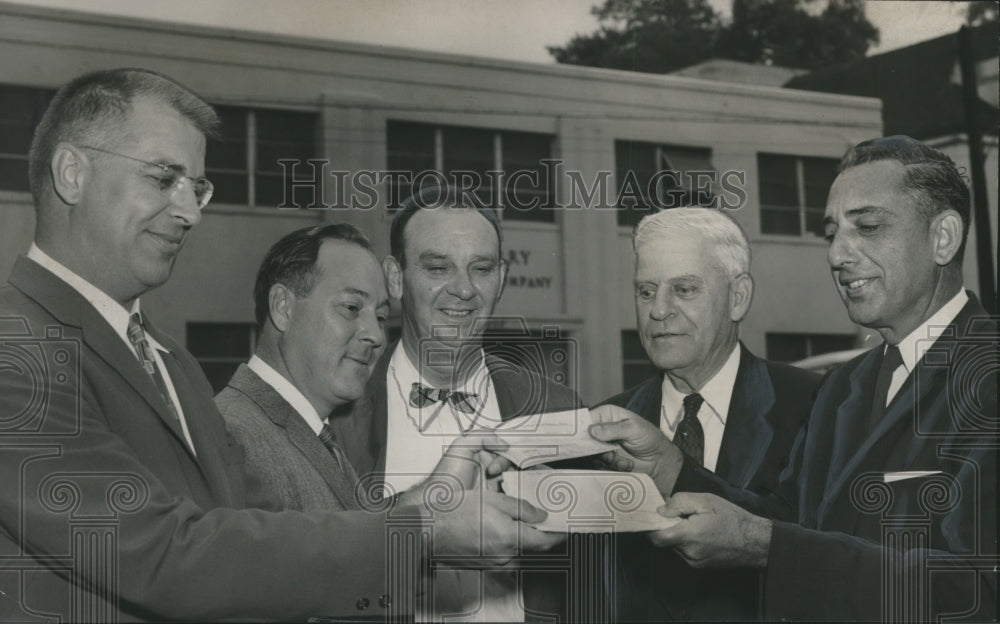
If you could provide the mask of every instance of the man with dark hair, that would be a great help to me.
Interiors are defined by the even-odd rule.
[[[406,267],[404,232],[410,220],[422,209],[459,206],[476,210],[492,227],[501,248],[503,240],[499,219],[495,210],[486,206],[471,190],[450,186],[430,186],[422,189],[404,201],[394,216],[390,229],[390,253],[402,269]],[[504,264],[503,271],[507,270]]]
[[[471,192],[449,187],[430,187],[407,199],[396,213],[391,228],[391,255],[382,261],[391,296],[402,301],[402,337],[387,349],[350,418],[333,423],[347,445],[347,452],[360,476],[373,475],[392,492],[403,492],[424,480],[453,440],[471,430],[488,430],[514,417],[570,409],[582,405],[574,392],[510,361],[483,352],[482,335],[503,290],[507,268],[501,252],[501,234],[498,216]],[[435,575],[433,605],[418,617],[437,621],[449,616],[478,621],[516,621],[564,612],[566,573],[562,571],[558,587],[535,580],[537,573],[502,570],[446,570]]]
[[[545,549],[559,540],[515,519],[540,520],[545,514],[492,492],[487,510],[480,495],[462,495],[451,510],[396,507],[378,512],[271,512],[243,509],[243,450],[228,436],[200,366],[189,353],[151,324],[139,297],[167,281],[177,254],[211,196],[212,185],[204,177],[205,136],[217,119],[209,106],[171,79],[146,70],[124,69],[85,74],[60,90],[42,120],[32,148],[31,173],[37,218],[35,240],[0,292],[0,473],[8,477],[0,494],[0,548],[7,559],[0,583],[0,619],[9,622],[52,616],[69,621],[257,619],[304,619],[313,615],[393,615],[411,609],[387,590],[392,586],[409,595],[421,556],[397,552],[388,543],[433,533],[435,554],[510,557],[522,547]]]
[[[998,328],[973,295],[962,288],[961,254],[968,229],[969,193],[951,159],[908,137],[897,136],[863,142],[847,152],[830,192],[824,220],[830,270],[851,321],[879,331],[885,342],[830,373],[818,393],[806,428],[800,433],[778,496],[763,497],[726,485],[692,464],[668,441],[636,417],[607,410],[596,415],[607,422],[591,429],[597,439],[620,441],[625,451],[612,460],[622,469],[639,469],[652,475],[663,494],[673,493],[663,514],[680,519],[675,526],[652,534],[653,543],[674,548],[695,567],[744,566],[765,569],[764,614],[767,619],[932,621],[962,615],[970,621],[993,621],[997,614],[997,507],[996,496]],[[778,502],[795,508],[794,522],[772,520]]]
[[[265,257],[257,276],[253,297],[259,332],[256,353],[247,364],[241,366],[215,399],[228,429],[246,451],[248,506],[267,506],[276,498],[286,510],[359,509],[355,493],[358,479],[327,420],[335,409],[359,398],[384,345],[383,325],[390,308],[382,271],[364,235],[346,222],[298,229],[275,243]]]

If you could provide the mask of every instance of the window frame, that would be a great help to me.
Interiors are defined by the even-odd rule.
[[[186,320],[185,325],[185,347],[196,361],[210,383],[211,379],[209,372],[204,369],[204,364],[235,364],[233,371],[239,368],[240,364],[246,363],[254,355],[259,338],[259,333],[256,323],[250,322],[220,321],[202,321]],[[238,354],[221,356],[217,355],[206,356],[197,354],[200,350],[192,345],[191,339],[192,329],[195,325],[200,329],[225,328],[229,329],[236,328],[248,330],[248,352],[244,354]],[[214,392],[220,391],[224,385]]]
[[[32,98],[32,117],[28,131],[29,141],[25,152],[0,152],[0,161],[23,162],[25,167],[24,188],[14,188],[0,185],[0,194],[15,196],[30,194],[30,182],[27,171],[30,159],[30,147],[35,130],[56,92],[55,89],[8,83],[1,83],[0,88],[0,94],[7,95],[4,91],[19,92]]]
[[[684,175],[696,169],[676,169],[671,161],[680,152],[687,152],[697,154],[696,158],[703,158],[717,175],[711,186],[711,202],[717,201],[718,171],[712,163],[714,151],[711,147],[703,145],[648,141],[616,138],[614,142],[615,174],[616,222],[619,227],[633,228],[641,218],[660,209],[657,205],[651,203],[648,195],[649,179],[640,180],[632,167],[626,168],[619,161],[619,154],[627,148],[631,149],[652,149],[651,177],[663,171],[675,171]],[[641,206],[633,205],[624,206],[616,201],[622,190],[626,172],[631,172],[642,185],[640,192],[645,203]],[[690,194],[693,203],[701,205],[708,199],[698,195],[698,189],[691,188],[690,180],[682,179],[667,192],[679,190]],[[659,180],[661,188],[666,179]],[[629,217],[633,212],[635,217]]]
[[[759,217],[759,229],[761,235],[793,238],[808,238],[810,233],[817,237],[823,237],[822,222],[826,202],[821,206],[810,206],[807,197],[807,188],[806,169],[807,161],[828,161],[832,166],[833,173],[830,182],[836,177],[836,170],[840,159],[835,157],[767,152],[756,152]],[[762,176],[763,167],[761,163],[762,158],[784,159],[791,160],[795,171],[795,182],[796,206],[764,202],[764,180]],[[773,231],[765,231],[764,211],[785,211],[790,212],[794,209],[797,215],[797,233]],[[809,227],[810,211],[817,213],[818,219],[814,230]],[[826,189],[827,196],[829,192],[829,185]]]
[[[620,333],[622,386],[627,390],[639,385],[660,372],[649,358],[644,349],[638,329],[621,329]],[[643,358],[632,358],[628,357],[629,348],[627,342],[636,343],[643,354]],[[626,370],[630,367],[639,370],[645,370],[640,379],[630,381]]]
[[[239,111],[246,115],[245,124],[245,149],[242,169],[229,169],[218,167],[210,167],[206,158],[206,177],[212,181],[212,172],[245,176],[245,186],[248,200],[244,203],[226,201],[214,196],[211,205],[257,208],[277,208],[280,204],[259,204],[259,186],[258,175],[272,176],[271,173],[258,167],[259,144],[258,113],[299,115],[311,117],[313,126],[310,140],[311,144],[310,149],[313,159],[321,158],[324,151],[320,134],[322,116],[319,111],[275,108],[236,106],[221,104],[216,106],[222,116],[228,111]],[[286,182],[284,169],[273,173],[273,177],[279,177]],[[322,202],[323,198],[319,196],[316,200]],[[211,149],[212,140],[206,148]],[[280,168],[276,161],[275,166]]]
[[[543,156],[539,161],[553,159],[557,137],[548,133],[479,126],[467,126],[417,121],[390,117],[386,121],[387,170],[396,170],[389,161],[391,154],[389,147],[390,126],[394,124],[425,127],[433,132],[433,169],[451,183],[450,174],[456,171],[469,171],[470,169],[453,168],[446,171],[447,145],[445,138],[446,132],[460,133],[464,131],[486,132],[492,135],[491,167],[488,171],[504,171],[503,180],[505,184],[508,171],[505,167],[504,138],[514,135],[534,135],[548,139],[548,154]],[[546,179],[549,188],[539,192],[540,203],[538,208],[528,211],[517,210],[507,205],[502,188],[493,188],[494,179],[489,177],[481,181],[490,189],[490,200],[483,203],[495,207],[502,220],[531,224],[554,224],[558,222],[555,209],[544,207],[555,205],[555,180]],[[396,210],[399,204],[393,204],[393,193],[389,194],[386,205],[389,210]],[[516,216],[526,213],[543,215],[544,218],[523,218]],[[400,202],[406,197],[396,197],[396,201]],[[482,199],[482,194],[476,194]],[[410,171],[415,174],[420,172]]]

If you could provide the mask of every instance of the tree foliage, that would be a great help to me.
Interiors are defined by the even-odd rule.
[[[997,9],[1000,5],[996,0],[979,0],[977,1],[969,2],[967,9],[967,23],[971,26],[975,26],[987,23],[996,22],[1000,21],[1000,10]]]
[[[653,73],[666,73],[715,57],[765,64],[811,69],[862,58],[870,46],[878,42],[878,30],[865,18],[863,0],[828,0],[825,7],[816,0],[734,0],[732,19],[725,22],[706,0],[607,0],[592,10],[600,25],[598,31],[588,35],[577,35],[565,46],[547,48],[559,63],[605,67]]]

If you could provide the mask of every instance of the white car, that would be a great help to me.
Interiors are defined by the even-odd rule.
[[[850,360],[869,349],[870,348],[857,348],[855,349],[845,350],[826,353],[813,356],[791,363],[794,366],[808,370],[823,373]]]

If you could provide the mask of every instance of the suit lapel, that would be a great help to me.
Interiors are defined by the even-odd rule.
[[[162,335],[154,335],[157,341],[171,349],[170,352],[160,354],[177,394],[196,453],[195,459],[201,473],[218,501],[233,502],[233,496],[224,460],[228,452],[227,441],[221,427],[221,419],[213,422],[210,415],[217,411],[210,393],[195,386],[193,374],[175,355],[175,346],[169,346]],[[186,441],[183,446],[188,449]],[[213,424],[220,428],[214,429]]]
[[[500,413],[501,420],[505,421],[517,417],[532,414],[545,412],[544,397],[545,388],[536,388],[527,372],[523,369],[513,366],[501,358],[486,354],[485,361],[496,396],[498,409]]]
[[[912,419],[910,426],[919,431],[921,412],[939,413],[939,410],[919,410],[917,406],[930,404],[934,395],[946,392],[947,366],[940,363],[928,365],[928,356],[939,362],[952,363],[959,340],[967,333],[971,319],[986,314],[973,294],[969,292],[969,300],[950,325],[918,362],[888,406],[883,417],[869,433],[859,435],[858,427],[866,427],[873,397],[875,380],[881,360],[881,346],[872,349],[850,375],[851,390],[847,399],[837,410],[834,454],[831,461],[827,485],[817,516],[819,523],[823,520],[845,488],[859,474],[868,458],[873,456],[886,457],[889,451],[883,447],[892,441],[886,437],[899,426],[902,419]],[[838,458],[850,457],[842,468]]]
[[[94,307],[74,289],[50,272],[28,258],[22,257],[18,261],[10,277],[10,283],[43,306],[61,323],[81,328],[84,341],[93,351],[123,378],[148,405],[161,421],[190,453],[179,424],[172,416],[153,380],[144,370],[135,354]]]
[[[879,364],[880,357],[877,346],[867,353],[853,370],[848,373],[849,392],[845,400],[840,403],[829,417],[831,421],[828,429],[819,423],[809,424],[830,431],[833,445],[830,457],[823,497],[817,510],[817,522],[822,522],[831,504],[835,500],[871,445],[871,437],[860,433],[859,427],[866,427],[874,389],[874,382]]]
[[[388,365],[392,354],[387,350],[384,358],[384,365],[380,365],[374,378],[371,391],[366,398],[372,415],[371,424],[370,447],[372,455],[377,457],[374,469],[377,474],[384,475],[386,467],[386,456],[388,429],[387,396],[387,383]]]
[[[323,444],[315,433],[305,422],[286,402],[282,401],[288,410],[285,415],[286,430],[289,440],[316,469],[346,509],[356,509],[358,505],[354,504],[354,477],[353,470],[348,466],[351,473],[347,474],[341,469],[334,457]]]
[[[344,474],[329,451],[297,411],[275,390],[245,365],[241,365],[230,381],[228,385],[253,400],[273,423],[284,431],[289,441],[310,463],[322,477],[346,509],[355,509],[353,475]]]
[[[364,481],[371,474],[378,482],[383,479],[386,462],[385,454],[387,442],[387,381],[388,365],[399,341],[388,346],[375,366],[361,397],[350,406],[336,410],[330,419],[331,426],[340,440],[349,440],[353,442],[344,449],[359,477]]]
[[[640,385],[624,407],[637,414],[652,424],[658,429],[660,428],[662,405],[662,391],[663,375],[661,374],[653,377]]]
[[[774,435],[774,430],[768,416],[775,403],[774,390],[766,364],[752,354],[741,344],[741,359],[734,385],[716,469],[716,473],[738,487],[746,487],[759,468]]]

